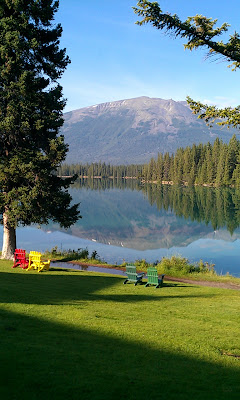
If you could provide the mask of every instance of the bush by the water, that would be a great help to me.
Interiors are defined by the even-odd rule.
[[[161,261],[157,261],[153,264],[149,263],[144,259],[140,260],[136,260],[134,263],[139,270],[146,271],[149,266],[155,266],[160,274],[166,274],[174,276],[193,274],[203,274],[216,275],[214,268],[214,264],[210,264],[201,260],[195,263],[190,263],[189,259],[179,256],[173,256],[170,258],[163,257]],[[125,266],[127,263],[122,264]]]
[[[194,263],[190,263],[188,259],[178,256],[172,256],[171,258],[167,258],[163,257],[161,261],[157,264],[157,268],[159,273],[165,273],[169,275],[182,275],[199,273],[215,275],[216,273],[214,269],[214,264],[209,264],[208,262],[204,262],[201,260],[198,262]]]
[[[46,251],[46,255],[51,258],[54,259],[58,258],[59,259],[64,259],[64,261],[72,261],[76,260],[89,261],[93,261],[100,262],[99,256],[98,255],[96,250],[92,251],[91,255],[89,255],[89,251],[86,247],[85,249],[79,248],[76,250],[69,249],[67,250],[62,250],[57,247],[59,246],[54,246],[50,251]]]

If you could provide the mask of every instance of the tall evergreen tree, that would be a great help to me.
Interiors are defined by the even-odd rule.
[[[238,190],[240,187],[240,150],[238,145],[238,151],[236,163],[235,167],[233,171],[232,178],[232,183]]]
[[[184,181],[188,181],[189,174],[191,169],[191,148],[188,146],[187,146],[184,151],[183,162],[183,177]]]
[[[157,166],[156,164],[158,179],[161,183],[163,179],[163,157],[162,153],[159,153],[157,159]]]
[[[173,174],[172,179],[174,183],[178,185],[182,183],[182,169],[181,156],[180,151],[183,149],[178,149],[175,155],[173,165]]]
[[[236,167],[233,172],[232,179],[232,184],[233,184],[235,188],[239,189],[240,187],[240,164],[239,162],[236,166]]]
[[[234,170],[237,162],[237,159],[239,147],[239,143],[236,137],[236,135],[233,135],[229,142],[227,152],[225,167],[224,179],[224,183],[227,185],[231,184],[232,176]]]
[[[222,141],[219,140],[219,138],[215,138],[217,139],[215,140],[212,149],[212,154],[213,172],[213,182],[215,183],[216,180],[217,170],[219,159],[220,150],[222,145]]]
[[[207,171],[206,182],[210,184],[214,183],[213,182],[214,177],[214,173],[212,157],[212,147],[210,143],[208,142],[206,150],[206,159]]]
[[[59,130],[63,123],[62,114],[65,102],[62,96],[62,88],[57,82],[69,62],[65,49],[60,49],[59,45],[62,29],[59,24],[54,25],[54,17],[59,5],[59,1],[49,0],[1,0],[0,5],[0,184],[1,214],[4,227],[4,236],[2,254],[3,258],[12,258],[16,245],[16,228],[19,223],[26,225],[33,223],[46,224],[50,218],[64,227],[68,227],[76,221],[79,217],[78,205],[71,205],[71,196],[66,191],[73,179],[63,179],[57,176],[56,171],[66,155],[67,149],[63,136],[58,136]]]
[[[168,181],[170,177],[169,178],[170,166],[170,156],[168,152],[167,151],[164,155],[163,162],[164,162],[164,166],[163,179],[164,181]]]
[[[190,186],[194,185],[196,176],[195,165],[193,164],[190,172],[188,178],[188,185]]]
[[[224,179],[225,168],[227,153],[227,145],[225,144],[224,143],[221,147],[219,156],[219,160],[216,177],[216,186],[220,186],[224,184],[225,184]]]

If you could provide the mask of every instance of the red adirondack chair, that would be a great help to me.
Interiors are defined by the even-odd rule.
[[[14,264],[12,268],[14,268],[18,266],[24,269],[27,269],[28,267],[28,259],[26,257],[26,251],[22,249],[17,249],[15,250],[14,259]]]

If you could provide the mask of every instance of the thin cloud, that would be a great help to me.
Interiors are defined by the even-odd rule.
[[[235,107],[239,104],[237,100],[237,99],[225,97],[223,96],[216,96],[212,99],[205,99],[201,102],[210,106],[212,105],[216,105],[219,108],[231,107]]]

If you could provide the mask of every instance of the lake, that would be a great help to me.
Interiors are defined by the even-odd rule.
[[[180,255],[192,261],[197,261],[201,259],[215,264],[216,271],[221,274],[230,273],[235,276],[240,276],[240,190],[228,188],[214,188],[198,187],[192,188],[162,185],[147,184],[143,185],[138,180],[111,181],[113,180],[78,180],[70,190],[74,202],[79,202],[82,218],[68,230],[61,230],[57,224],[52,223],[39,229],[35,227],[17,228],[17,245],[28,250],[42,251],[57,246],[61,249],[69,249],[88,248],[90,254],[95,249],[101,258],[110,263],[130,262],[139,259],[144,259],[150,262],[154,262],[165,256]]]

